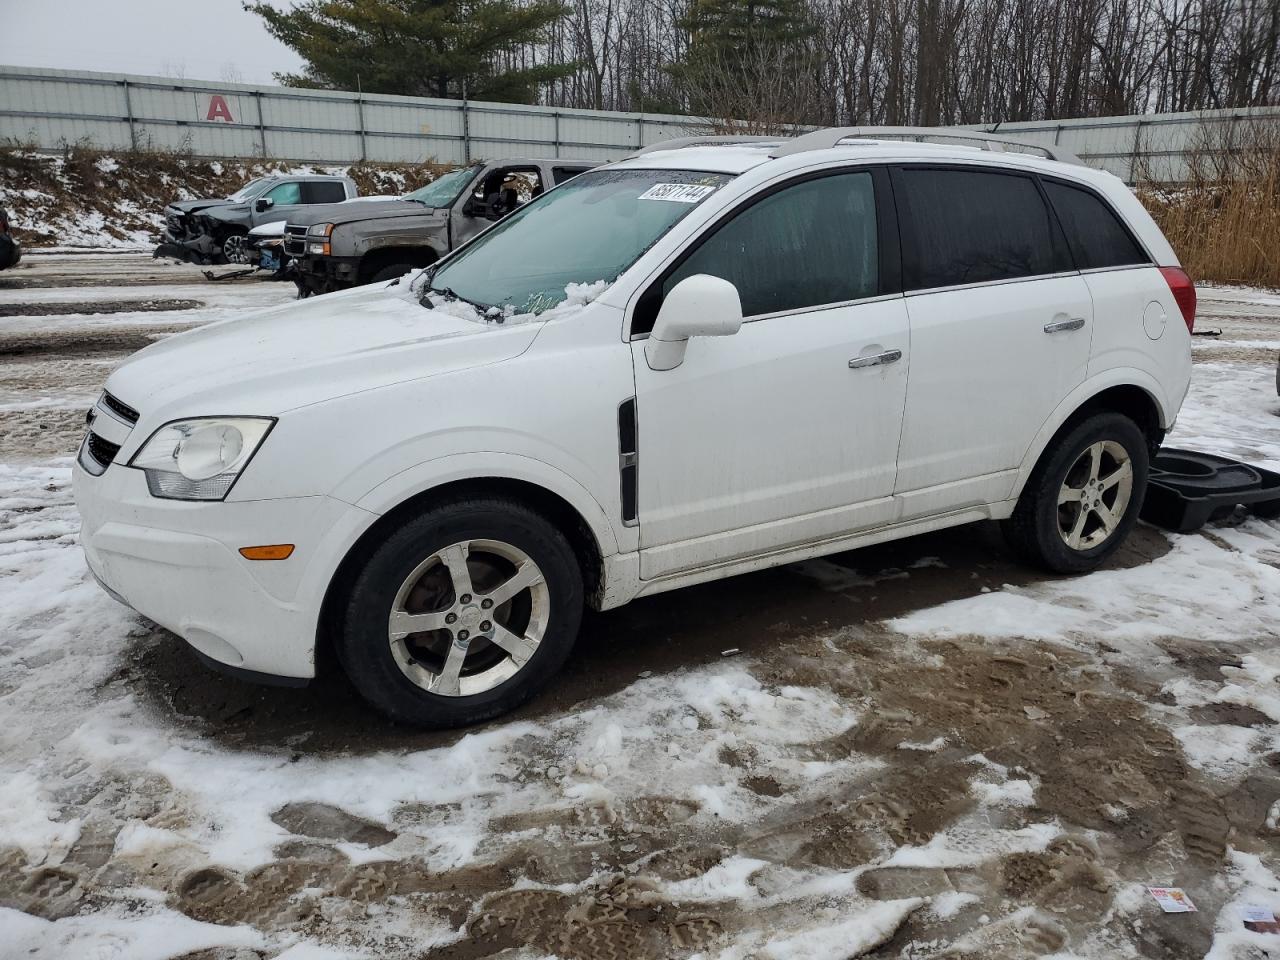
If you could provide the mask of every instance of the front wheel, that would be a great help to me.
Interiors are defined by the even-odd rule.
[[[395,721],[417,726],[452,727],[481,721],[512,710],[535,694],[563,665],[577,636],[583,608],[583,580],[577,559],[565,536],[544,518],[516,502],[498,499],[452,501],[426,511],[396,530],[366,561],[351,589],[336,652],[347,674],[364,698]]]
[[[238,264],[249,264],[248,236],[244,233],[232,232],[225,235],[220,244],[221,253],[227,263]]]
[[[398,263],[382,267],[372,275],[369,282],[373,284],[396,279],[413,270],[416,269],[412,264],[404,263]]]
[[[1148,439],[1131,419],[1116,413],[1098,413],[1084,420],[1055,442],[1031,474],[1012,516],[1004,522],[1005,535],[1016,551],[1033,564],[1057,573],[1082,573],[1096,568],[1119,548],[1136,521],[1144,499],[1149,469]]]

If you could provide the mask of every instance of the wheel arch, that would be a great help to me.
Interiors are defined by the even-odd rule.
[[[1117,412],[1133,420],[1147,438],[1150,452],[1154,452],[1159,447],[1171,418],[1159,397],[1158,387],[1152,378],[1138,371],[1129,371],[1135,375],[1085,383],[1065,400],[1039,431],[1020,467],[1010,497],[1017,498],[1037,465],[1058,438],[1075,427],[1082,420],[1095,413],[1105,411]]]
[[[501,475],[478,475],[449,479],[409,494],[376,517],[350,545],[335,569],[324,592],[317,628],[316,659],[317,673],[330,671],[334,665],[333,631],[341,621],[341,610],[349,588],[361,566],[381,541],[407,518],[440,504],[479,497],[499,497],[523,504],[551,521],[566,535],[582,570],[585,596],[589,606],[598,607],[604,578],[606,550],[616,553],[616,543],[610,549],[602,546],[600,535],[576,504],[547,486],[528,479]]]
[[[403,262],[414,268],[429,266],[439,258],[439,253],[429,245],[420,246],[390,246],[371,249],[361,257],[359,268],[359,276],[362,283],[369,281],[375,273],[387,266]]]

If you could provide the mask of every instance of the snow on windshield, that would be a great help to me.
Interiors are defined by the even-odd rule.
[[[430,268],[423,268],[408,277],[399,296],[403,299],[418,302],[435,310],[461,319],[493,326],[512,326],[531,322],[564,319],[575,314],[588,304],[599,298],[612,284],[612,280],[600,279],[586,283],[570,282],[563,289],[564,296],[554,306],[547,310],[518,312],[514,306],[509,304],[484,310],[460,298],[453,298],[429,289]]]

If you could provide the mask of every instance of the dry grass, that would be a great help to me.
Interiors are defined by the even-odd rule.
[[[1280,288],[1280,131],[1273,126],[1239,130],[1229,139],[1204,137],[1190,156],[1189,181],[1165,189],[1153,184],[1140,185],[1138,193],[1195,280]]]

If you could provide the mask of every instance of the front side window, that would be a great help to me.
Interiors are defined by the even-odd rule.
[[[468,185],[479,169],[481,165],[475,165],[452,171],[437,178],[425,186],[404,195],[401,199],[415,201],[433,208],[446,208],[452,205],[464,188]]]
[[[922,289],[1022,278],[1073,269],[1035,182],[1028,176],[974,170],[905,168],[895,183],[896,198],[903,224],[904,242],[904,284],[907,290]]]
[[[297,204],[301,202],[301,187],[299,182],[294,181],[282,184],[271,190],[267,196],[273,201],[276,206]]]
[[[745,317],[850,301],[875,295],[878,290],[878,256],[876,208],[872,174],[864,171],[827,176],[789,186],[763,198],[732,218],[698,246],[663,283],[664,297],[678,282],[694,274],[709,274],[730,281],[738,290]]]
[[[431,278],[431,288],[486,306],[509,307],[519,313],[541,313],[564,300],[568,283],[612,282],[681,219],[731,179],[731,175],[693,171],[634,169],[607,169],[582,174],[513,213],[441,265]]]
[[[1147,264],[1150,260],[1115,214],[1092,192],[1054,181],[1044,180],[1044,187],[1067,237],[1076,263],[1080,269],[1092,269]]]

